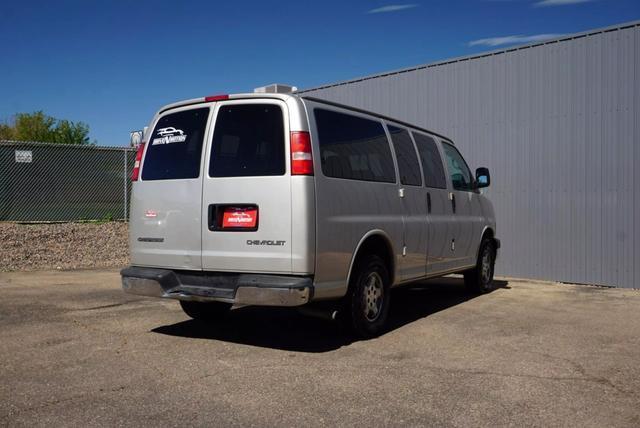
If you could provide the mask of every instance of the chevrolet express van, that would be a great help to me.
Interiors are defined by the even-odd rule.
[[[156,114],[136,155],[130,213],[130,252],[132,265],[121,272],[124,291],[135,294],[177,299],[188,316],[197,319],[214,320],[235,305],[298,306],[330,300],[341,301],[342,317],[358,336],[369,337],[380,334],[388,314],[391,288],[424,279],[463,272],[466,285],[477,292],[490,290],[499,243],[492,203],[478,190],[491,184],[487,168],[478,168],[474,176],[450,138],[395,119],[303,95],[264,93],[215,96],[194,99],[165,106]]]

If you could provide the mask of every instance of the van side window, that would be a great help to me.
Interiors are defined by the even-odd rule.
[[[466,163],[461,155],[453,145],[447,143],[443,143],[443,147],[447,160],[449,172],[454,189],[468,191],[473,189],[473,182],[471,173]]]
[[[199,177],[200,171],[202,147],[205,129],[209,114],[209,108],[200,108],[171,113],[160,117],[148,141],[148,146],[142,169],[142,181],[177,179],[191,179]]]
[[[391,125],[387,125],[393,144],[396,155],[401,183],[407,185],[422,186],[422,181],[420,175],[420,167],[415,148],[408,131],[405,129],[397,127]]]
[[[426,135],[413,132],[412,134],[414,138],[419,153],[423,168],[425,183],[427,187],[443,189],[447,187],[444,169],[441,157],[434,139]]]
[[[215,124],[209,170],[210,177],[266,176],[285,175],[285,139],[283,113],[280,106],[272,104],[235,104],[222,106],[219,110]]]
[[[323,109],[315,109],[314,111],[319,139],[321,165],[323,174],[329,177],[358,180],[395,183],[395,170],[388,141],[381,122],[360,117]]]

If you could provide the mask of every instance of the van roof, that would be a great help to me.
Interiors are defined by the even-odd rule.
[[[239,94],[218,95],[203,97],[180,101],[163,106],[158,112],[158,115],[170,109],[203,103],[217,98],[219,100],[227,99],[232,100],[239,99],[266,98],[279,99],[283,101],[293,98],[307,100],[356,112],[366,114],[420,131],[436,136],[452,144],[454,143],[450,138],[428,129],[420,127],[411,123],[371,111],[319,98],[295,94],[277,93],[237,93]]]
[[[232,100],[237,99],[264,98],[270,98],[279,99],[285,101],[289,98],[302,98],[291,94],[273,93],[237,93],[239,94],[217,95],[196,98],[180,101],[163,106],[158,112],[158,115],[168,110],[175,108],[207,102],[209,98],[228,99]]]
[[[397,124],[401,125],[433,135],[445,140],[450,143],[453,144],[451,139],[443,135],[425,128],[420,127],[411,123],[370,111],[322,99],[308,96],[299,96],[303,99],[332,106],[357,112],[371,115],[387,121],[393,122]]]

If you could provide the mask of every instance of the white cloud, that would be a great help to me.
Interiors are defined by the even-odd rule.
[[[541,0],[543,1],[539,1],[534,4],[536,6],[542,7],[553,6],[559,6],[577,4],[591,2],[595,0]]]
[[[514,35],[499,37],[487,38],[475,40],[468,43],[469,46],[486,46],[493,47],[511,44],[517,44],[537,42],[543,41],[564,36],[561,34],[539,34],[537,35],[526,36],[518,35]]]
[[[418,6],[418,4],[397,4],[395,5],[389,5],[369,10],[367,13],[370,14],[381,13],[385,13],[399,11],[414,8]]]

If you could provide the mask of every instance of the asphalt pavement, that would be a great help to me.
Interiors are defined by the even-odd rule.
[[[442,426],[640,426],[640,291],[510,280],[499,282],[496,291],[478,297],[468,296],[459,278],[441,279],[394,291],[389,331],[377,339],[355,342],[333,322],[302,315],[291,309],[248,307],[234,309],[224,321],[210,326],[189,320],[175,301],[143,298],[122,293],[117,270],[80,270],[70,271],[0,273],[0,426],[336,426]]]

